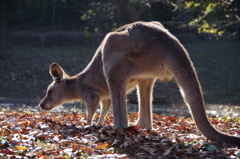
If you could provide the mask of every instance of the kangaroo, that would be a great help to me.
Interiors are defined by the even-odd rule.
[[[139,102],[139,117],[136,124],[141,127],[150,130],[152,129],[152,114],[151,116],[152,91],[155,80],[159,80],[164,82],[168,82],[174,77],[179,87],[183,98],[190,111],[198,129],[209,139],[215,141],[225,142],[233,144],[240,145],[240,138],[223,133],[214,128],[209,121],[206,113],[204,101],[199,81],[193,64],[186,50],[176,37],[174,36],[158,22],[135,22],[121,27],[114,31],[107,34],[98,48],[93,58],[84,70],[78,74],[71,77],[67,75],[60,65],[56,63],[51,64],[50,71],[53,81],[48,87],[46,96],[42,100],[39,105],[43,110],[49,110],[63,103],[77,100],[81,100],[85,103],[88,113],[87,124],[92,124],[92,118],[98,107],[101,102],[101,113],[98,124],[101,125],[111,105],[113,106],[114,128],[119,129],[128,127],[126,96],[128,92],[137,87],[138,98]]]

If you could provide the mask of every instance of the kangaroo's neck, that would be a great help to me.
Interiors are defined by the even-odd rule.
[[[100,47],[99,47],[94,56],[87,66],[82,72],[83,73],[87,73],[88,75],[91,74],[95,75],[96,74],[100,74],[104,71],[102,69],[103,64],[102,61],[102,57]]]
[[[64,92],[66,92],[66,96],[65,99],[70,102],[73,101],[77,100],[78,99],[75,92],[77,91],[75,91],[76,87],[77,78],[78,77],[74,76],[72,77],[71,77],[67,79],[66,80],[65,86],[64,90],[65,88]]]
[[[79,75],[78,79],[81,80],[81,83],[85,84],[91,87],[92,87],[97,90],[101,88],[102,89],[106,87],[107,89],[107,85],[106,80],[104,76],[103,69],[102,57],[100,49],[98,49],[95,55],[89,64]]]

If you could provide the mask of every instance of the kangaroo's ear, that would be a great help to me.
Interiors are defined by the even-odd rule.
[[[50,66],[49,70],[50,74],[52,77],[56,82],[60,83],[60,81],[64,78],[68,76],[61,67],[61,66],[56,63],[52,63]]]

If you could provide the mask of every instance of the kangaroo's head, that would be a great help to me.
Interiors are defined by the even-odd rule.
[[[50,110],[55,107],[64,103],[66,99],[66,93],[65,89],[66,85],[66,78],[68,78],[69,77],[60,66],[56,63],[52,63],[50,66],[49,71],[53,79],[53,82],[48,86],[47,90],[46,95],[39,104],[40,108],[44,110]]]

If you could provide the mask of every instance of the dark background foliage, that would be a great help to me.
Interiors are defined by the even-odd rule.
[[[42,98],[44,90],[51,80],[48,71],[49,64],[53,62],[57,62],[63,66],[70,75],[80,72],[88,63],[97,47],[106,33],[113,30],[122,25],[136,21],[159,21],[175,35],[180,39],[189,52],[198,72],[203,89],[206,101],[210,103],[231,104],[240,104],[240,84],[239,80],[240,60],[240,51],[239,47],[240,31],[240,19],[239,17],[240,1],[236,0],[190,0],[186,1],[182,0],[100,0],[102,1],[90,0],[83,1],[77,0],[0,0],[1,9],[0,16],[0,46],[0,97],[9,98]],[[167,95],[167,100],[171,103],[177,103],[182,101],[174,81],[167,84],[162,84],[158,83],[155,92],[156,94]]]

